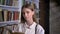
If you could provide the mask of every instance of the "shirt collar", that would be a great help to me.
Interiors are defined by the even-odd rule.
[[[36,23],[34,21],[33,24],[29,26],[29,24],[28,26],[26,22],[25,21],[26,28],[31,28],[35,27]]]

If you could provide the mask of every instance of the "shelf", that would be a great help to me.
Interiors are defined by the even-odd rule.
[[[0,22],[0,27],[10,26],[14,25],[18,25],[19,24],[19,20],[14,20],[16,21],[12,21]]]
[[[19,8],[14,6],[12,6],[0,5],[0,9],[2,9],[12,11],[19,11]]]
[[[4,23],[15,22],[19,22],[19,20],[13,20],[9,21],[5,21],[1,22],[0,23]]]

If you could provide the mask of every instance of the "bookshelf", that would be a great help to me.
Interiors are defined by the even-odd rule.
[[[9,28],[12,27],[12,30],[16,29],[14,27],[15,27],[16,24],[19,24],[21,20],[20,20],[21,19],[21,7],[22,7],[23,3],[24,0],[0,0],[0,23],[1,24],[0,27],[6,27],[6,26],[9,26]],[[0,34],[2,34],[1,32]],[[7,32],[4,32],[7,33]],[[13,25],[13,26],[12,26]],[[14,28],[14,29],[13,28]],[[4,30],[5,30],[5,29]]]
[[[1,20],[3,20],[4,23],[5,21],[15,21],[18,20],[20,22],[20,18],[21,18],[21,7],[22,7],[22,2],[24,2],[22,0],[0,0],[0,13],[2,13],[0,16],[2,16],[2,17],[0,17],[1,18]],[[0,21],[1,23],[2,21]],[[3,16],[2,15],[3,14]],[[3,13],[2,13],[3,12]],[[9,16],[10,15],[10,16]]]

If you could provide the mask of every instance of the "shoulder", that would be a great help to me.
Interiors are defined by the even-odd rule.
[[[37,27],[38,29],[43,30],[44,30],[42,26],[38,24]]]
[[[42,26],[38,24],[37,27],[38,34],[39,33],[44,34],[45,31],[44,30]]]
[[[42,31],[44,31],[44,29],[41,25],[36,23],[37,26],[37,30]]]

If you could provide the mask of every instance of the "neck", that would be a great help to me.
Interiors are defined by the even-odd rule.
[[[34,22],[32,18],[31,20],[27,21],[27,25],[29,25],[29,26],[33,24],[33,23]]]

